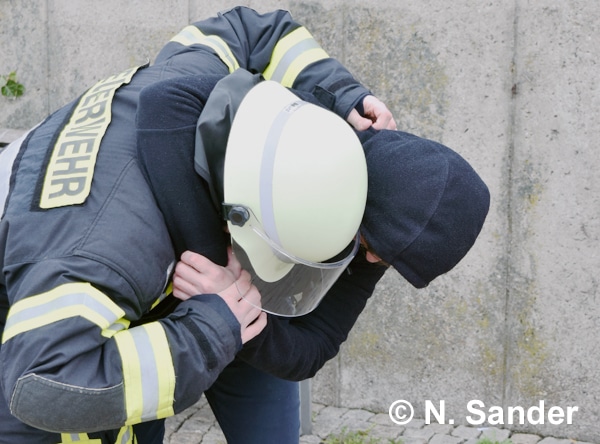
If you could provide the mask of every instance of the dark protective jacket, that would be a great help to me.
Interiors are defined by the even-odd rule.
[[[224,75],[241,67],[313,94],[326,106],[345,117],[367,93],[337,61],[328,57],[304,29],[282,10],[260,16],[248,8],[237,8],[186,28],[164,47],[153,66],[129,70],[96,84],[79,99],[57,111],[31,132],[19,149],[13,167],[0,227],[0,320],[3,333],[0,354],[0,380],[3,397],[0,401],[0,443],[28,442],[53,443],[99,436],[93,432],[114,429],[117,442],[129,442],[133,424],[171,415],[193,404],[240,349],[239,324],[217,295],[200,295],[178,305],[168,316],[155,320],[145,317],[164,295],[176,256],[184,246],[168,217],[155,202],[155,190],[148,186],[136,145],[135,120],[141,90],[159,80],[188,75]],[[200,252],[214,250],[217,257],[223,237],[210,244],[217,221],[208,214],[201,219],[209,227],[199,243],[209,240]],[[212,86],[209,80],[197,93],[206,98]],[[355,319],[335,328],[337,334],[350,328]],[[185,200],[168,203],[176,213]],[[268,334],[259,340],[268,350]],[[261,355],[250,348],[249,359]],[[281,370],[281,362],[265,363]],[[20,422],[8,416],[7,408]]]

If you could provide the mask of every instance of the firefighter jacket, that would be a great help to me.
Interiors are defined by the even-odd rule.
[[[164,78],[210,74],[218,78],[241,67],[315,95],[326,106],[344,117],[367,93],[337,61],[327,56],[306,30],[282,10],[263,15],[246,8],[237,8],[187,27],[163,48],[153,66],[130,69],[97,83],[76,100],[55,112],[30,132],[23,142],[12,146],[0,158],[12,164],[10,181],[0,188],[0,198],[5,202],[0,223],[0,327],[3,336],[0,351],[0,443],[30,442],[49,443],[80,441],[96,437],[100,431],[117,430],[115,442],[131,442],[134,424],[175,414],[193,404],[241,348],[239,324],[218,295],[199,295],[178,305],[169,315],[153,321],[147,315],[166,295],[173,266],[180,248],[173,244],[164,208],[158,206],[144,168],[140,164],[135,125],[141,91]],[[206,99],[212,87],[209,80],[199,94]],[[171,202],[173,212],[185,201]]]

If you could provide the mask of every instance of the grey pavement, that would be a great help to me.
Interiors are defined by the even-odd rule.
[[[311,434],[306,434],[300,437],[300,444],[317,444],[326,442],[328,437],[340,437],[360,431],[365,443],[376,444],[475,444],[485,439],[495,443],[504,443],[508,440],[513,444],[593,444],[575,440],[540,436],[533,434],[520,433],[493,427],[469,427],[461,425],[427,424],[421,419],[414,419],[406,425],[401,426],[392,422],[387,413],[376,413],[361,409],[341,408],[312,403],[312,415]],[[164,444],[226,444],[225,438],[215,419],[204,397],[197,404],[183,412],[167,420]],[[336,444],[344,442],[344,439],[335,441]]]

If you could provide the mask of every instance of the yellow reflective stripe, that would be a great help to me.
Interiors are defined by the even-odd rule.
[[[139,329],[140,327],[127,331],[121,332],[114,337],[120,354],[123,368],[123,375],[128,423],[133,424],[137,422],[141,422],[142,410],[133,401],[137,399],[142,404],[142,384],[140,359],[131,333]]]
[[[172,295],[173,290],[173,286],[172,281],[169,281],[166,290],[162,293],[160,297],[155,300],[150,309],[151,310],[152,310],[158,306],[161,302],[169,296]]]
[[[59,286],[45,293],[28,297],[17,302],[9,309],[2,341],[3,343],[17,335],[55,322],[74,317],[82,317],[96,325],[103,331],[125,315],[124,311],[104,294],[89,283],[67,283]]]
[[[125,84],[129,83],[139,67],[135,67],[101,81],[84,93],[74,109],[70,118],[61,131],[54,145],[42,186],[39,205],[43,209],[48,209],[84,203],[90,193],[97,157],[103,137],[111,121],[111,107],[114,96],[118,88]]]
[[[165,331],[159,322],[153,322],[119,333],[114,336],[122,361],[127,417],[126,424],[134,424],[145,421],[163,418],[174,414],[173,408],[175,385],[175,374],[168,342]]]
[[[124,318],[118,320],[114,323],[103,330],[102,329],[101,335],[107,338],[110,338],[120,331],[125,330],[129,327],[130,321]]]
[[[59,444],[73,443],[86,444],[102,444],[102,439],[90,439],[86,433],[79,434],[63,433],[61,436],[61,441]]]
[[[221,37],[214,35],[206,35],[195,26],[189,25],[171,39],[172,42],[176,42],[186,46],[190,46],[194,44],[201,44],[209,47],[215,51],[219,57],[227,66],[230,74],[239,68],[239,64],[228,45]]]
[[[122,428],[121,428],[119,433],[115,442],[115,444],[133,444],[134,440],[134,434],[132,426],[127,426]]]
[[[322,49],[306,28],[300,27],[284,37],[275,45],[270,62],[263,74],[264,79],[276,81],[287,87],[292,87],[294,82],[299,74],[309,65],[315,62],[329,57],[327,53]]]

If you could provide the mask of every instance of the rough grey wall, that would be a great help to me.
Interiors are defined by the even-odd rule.
[[[488,406],[535,406],[543,399],[546,406],[578,406],[572,425],[515,425],[513,429],[600,442],[597,404],[600,399],[597,338],[600,331],[598,293],[600,218],[597,142],[600,138],[597,122],[600,100],[598,73],[600,6],[595,0],[550,1],[516,0],[503,2],[390,0],[386,2],[324,1],[252,1],[243,3],[261,10],[284,7],[309,28],[331,55],[339,59],[391,107],[402,130],[439,140],[457,150],[473,164],[490,186],[493,200],[489,219],[475,247],[458,267],[423,290],[413,290],[396,273],[388,272],[341,352],[314,380],[313,397],[320,402],[385,411],[397,398],[411,401],[422,418],[424,400],[446,401],[446,417],[465,424],[467,402],[478,398]],[[94,81],[152,57],[166,40],[191,20],[206,17],[240,2],[168,0],[136,1],[0,0],[0,75],[15,70],[28,92],[13,102],[0,96],[0,127],[27,128],[51,111],[75,97]]]

